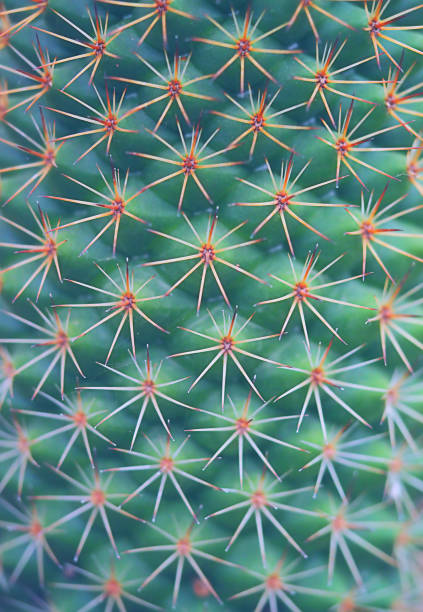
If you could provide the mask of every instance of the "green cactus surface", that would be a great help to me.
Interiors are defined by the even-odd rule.
[[[423,310],[423,5],[414,0],[25,0],[0,1],[0,304],[0,610],[59,612],[162,610],[199,611],[416,612],[423,610],[423,434],[422,324]]]

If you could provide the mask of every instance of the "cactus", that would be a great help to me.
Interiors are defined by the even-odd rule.
[[[160,610],[422,611],[423,408],[422,353],[423,172],[423,5],[414,0],[233,0],[73,0],[4,0],[0,5],[0,162],[1,195],[0,444],[0,608],[58,612]]]

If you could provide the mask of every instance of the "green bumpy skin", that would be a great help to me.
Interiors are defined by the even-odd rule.
[[[0,6],[0,178],[1,182],[0,455],[0,608],[68,612],[154,609],[291,611],[422,610],[422,440],[423,190],[421,151],[423,144],[423,6],[415,0],[291,0],[287,1],[137,0],[5,0]]]

